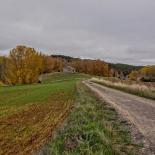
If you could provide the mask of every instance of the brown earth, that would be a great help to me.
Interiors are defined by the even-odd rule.
[[[154,155],[155,153],[155,101],[147,99],[133,95],[109,88],[106,87],[89,81],[85,81],[84,84],[86,85],[95,93],[101,98],[114,107],[122,117],[129,121],[133,125],[135,129],[131,132],[135,132],[137,133],[133,135],[140,136],[137,138],[141,138],[144,144],[144,146],[143,153],[147,155]]]
[[[65,119],[69,112],[73,104],[73,100],[69,100],[67,101],[54,101],[46,103],[40,104],[36,104],[32,105],[21,111],[17,113],[4,118],[0,118],[0,155],[28,155],[32,154],[46,143],[51,137],[53,133],[53,131],[57,126],[60,123]]]

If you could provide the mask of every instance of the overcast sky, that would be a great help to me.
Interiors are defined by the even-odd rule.
[[[118,62],[138,65],[155,64],[155,0],[0,0],[0,55],[5,54],[12,48],[16,47],[16,45],[26,45],[37,49],[49,54],[61,54],[78,57],[87,58],[101,59],[112,62],[118,63]]]

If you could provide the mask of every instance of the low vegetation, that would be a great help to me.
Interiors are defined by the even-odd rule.
[[[108,87],[113,88],[124,91],[125,92],[129,93],[143,97],[155,100],[155,85],[154,83],[148,84],[150,83],[145,84],[147,83],[138,82],[140,83],[136,82],[128,81],[108,78],[93,78],[91,81],[104,85]]]
[[[151,82],[155,82],[155,65],[150,65],[152,66],[146,66],[142,68],[141,69],[136,71],[132,71],[129,75],[129,77],[130,79],[135,81],[139,80],[140,81]]]
[[[46,74],[42,75],[42,78],[45,80],[42,82],[47,83],[51,83],[65,81],[72,81],[73,79],[80,80],[88,78],[91,78],[91,76],[87,74],[73,73],[49,73],[51,74]]]
[[[138,146],[132,144],[129,132],[125,126],[124,121],[119,120],[117,114],[113,108],[99,100],[84,86],[80,82],[78,85],[78,90],[76,99],[76,103],[73,110],[68,119],[64,127],[57,132],[54,139],[45,146],[38,154],[41,155],[81,155],[119,155],[123,155],[127,154],[134,155],[138,150]]]
[[[51,136],[53,131],[59,123],[63,121],[69,113],[73,105],[75,97],[76,89],[76,81],[80,78],[84,78],[88,76],[75,74],[68,74],[64,75],[63,73],[56,73],[49,77],[48,75],[48,81],[43,79],[42,84],[23,85],[17,86],[4,86],[0,87],[0,148],[0,154],[10,155],[17,154],[22,154],[24,155],[31,154],[39,148],[44,145]]]

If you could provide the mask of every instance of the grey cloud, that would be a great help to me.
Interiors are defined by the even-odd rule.
[[[40,0],[0,0],[0,54],[4,54],[7,50],[12,48],[19,44],[28,45],[43,51],[48,54],[53,54],[51,53],[69,55],[79,57],[86,57],[98,59],[98,58],[114,62],[119,62],[133,64],[155,64],[154,60],[155,58],[155,44],[154,46],[155,38],[155,20],[154,16],[155,12],[155,1],[153,0],[100,0],[48,0],[44,1]]]

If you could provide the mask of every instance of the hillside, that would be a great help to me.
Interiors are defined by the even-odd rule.
[[[144,66],[137,66],[125,64],[118,63],[116,64],[112,63],[108,63],[110,67],[111,68],[112,68],[118,71],[123,72],[124,75],[128,75],[128,74],[132,72],[130,71],[137,70],[138,70],[142,68]]]
[[[123,73],[125,76],[129,74],[130,73],[132,72],[130,71],[137,70],[138,70],[142,68],[144,66],[138,66],[126,64],[118,63],[114,64],[116,63],[113,63],[105,62],[109,65],[110,69],[118,70],[116,71],[122,72],[123,72]],[[70,62],[78,59],[81,60],[83,59],[78,58],[70,57],[72,56],[58,55],[51,55],[51,57],[56,58],[60,58],[66,60],[68,62]],[[88,58],[87,60],[89,60]],[[90,61],[92,61],[91,59]]]

